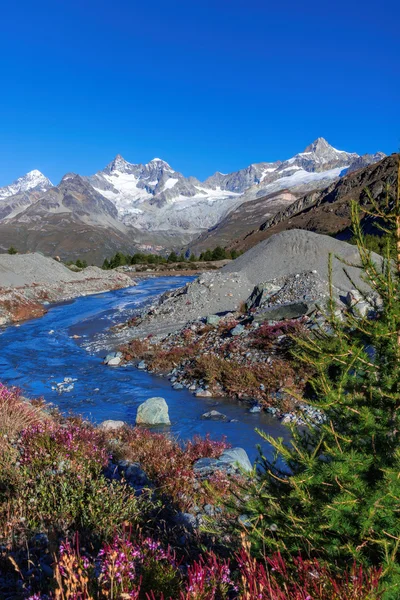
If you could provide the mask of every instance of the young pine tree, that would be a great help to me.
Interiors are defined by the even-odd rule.
[[[294,556],[298,552],[325,560],[339,568],[353,560],[369,565],[382,565],[386,590],[384,598],[400,599],[400,276],[400,164],[396,194],[388,193],[385,204],[372,201],[366,212],[377,219],[386,233],[396,232],[396,259],[390,259],[390,242],[383,262],[375,261],[365,245],[357,203],[352,204],[353,226],[365,279],[376,298],[375,309],[367,315],[357,314],[357,308],[347,311],[342,320],[335,313],[335,302],[331,292],[328,314],[331,333],[321,331],[299,342],[295,355],[314,370],[308,403],[324,412],[326,419],[322,425],[308,427],[305,432],[292,426],[292,443],[287,445],[281,440],[259,432],[276,450],[274,462],[261,457],[262,473],[250,497],[246,510],[252,525],[249,530],[253,538],[264,547]]]

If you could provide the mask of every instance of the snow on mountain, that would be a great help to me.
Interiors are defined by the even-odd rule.
[[[131,164],[118,154],[104,169],[89,177],[81,177],[71,173],[66,174],[57,188],[39,171],[34,170],[9,185],[0,189],[0,221],[11,221],[24,212],[23,218],[31,219],[47,211],[61,213],[68,211],[70,201],[75,216],[85,212],[85,220],[94,224],[110,220],[122,226],[134,227],[144,232],[159,232],[174,239],[178,245],[180,240],[194,239],[202,232],[214,227],[229,214],[244,203],[288,190],[297,197],[316,189],[322,189],[350,170],[355,170],[382,159],[383,153],[362,155],[335,149],[323,138],[318,138],[303,151],[284,161],[254,163],[243,169],[227,174],[217,172],[203,182],[194,177],[186,177],[160,158],[155,158],[146,164]],[[81,205],[79,198],[79,193],[87,200]],[[104,207],[100,201],[101,197],[107,201]],[[110,206],[115,209],[115,214],[111,215]],[[50,189],[54,189],[52,193],[44,194]],[[30,210],[37,203],[37,207]]]
[[[124,223],[146,230],[170,231],[174,230],[190,232],[194,235],[200,230],[212,226],[230,207],[230,198],[239,197],[239,193],[222,190],[220,186],[211,187],[193,177],[186,177],[171,168],[169,164],[157,157],[146,164],[131,164],[119,155],[103,170],[88,178],[92,186],[104,196],[115,204],[120,218]]]
[[[45,191],[53,186],[52,182],[39,171],[37,170],[32,170],[25,175],[19,178],[9,185],[0,188],[0,201],[11,196],[24,192],[37,191],[41,192]]]
[[[103,170],[87,179],[95,189],[116,205],[119,217],[125,224],[149,231],[185,232],[195,234],[214,226],[231,211],[244,202],[286,189],[298,194],[325,187],[338,178],[354,165],[375,162],[383,157],[382,153],[361,157],[357,154],[335,149],[323,138],[318,138],[302,152],[285,161],[255,163],[239,171],[227,174],[217,172],[203,182],[193,177],[185,177],[160,158],[156,158],[146,164],[131,164],[119,155]]]

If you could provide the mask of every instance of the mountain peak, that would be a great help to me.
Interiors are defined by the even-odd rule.
[[[42,173],[39,170],[35,169],[30,171],[17,179],[11,184],[0,189],[0,199],[24,192],[37,191],[45,191],[53,186],[52,182]]]
[[[117,154],[113,160],[111,161],[107,167],[110,171],[124,171],[127,165],[131,164],[123,158],[121,154]]]
[[[171,168],[169,164],[165,161],[161,159],[156,157],[157,158],[154,158],[147,164],[151,165],[158,164],[158,165],[166,167]]]
[[[309,152],[317,153],[322,152],[323,152],[329,149],[331,150],[335,150],[327,141],[324,137],[319,137],[313,142],[305,148],[304,153]]]

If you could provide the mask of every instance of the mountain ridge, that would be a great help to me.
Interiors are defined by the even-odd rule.
[[[67,172],[56,187],[40,171],[33,171],[0,190],[0,224],[3,237],[1,248],[5,249],[4,240],[10,238],[7,232],[20,232],[17,237],[21,244],[22,228],[34,231],[35,249],[23,244],[26,250],[37,249],[41,229],[44,236],[63,235],[61,223],[74,232],[75,237],[87,227],[100,229],[94,237],[99,241],[102,229],[113,232],[111,238],[118,236],[113,248],[127,250],[144,243],[150,248],[161,246],[170,249],[193,243],[202,235],[207,239],[208,232],[217,228],[232,215],[237,214],[237,222],[243,221],[250,227],[263,218],[271,217],[304,194],[317,189],[323,189],[361,165],[373,163],[382,158],[383,153],[360,155],[335,149],[323,138],[318,138],[303,151],[284,161],[254,163],[236,172],[225,174],[217,172],[202,182],[194,177],[186,177],[159,157],[144,164],[131,164],[119,154],[103,169],[90,176]],[[100,240],[96,260],[101,251]],[[223,242],[230,244],[230,237]]]

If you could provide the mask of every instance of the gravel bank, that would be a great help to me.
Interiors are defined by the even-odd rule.
[[[97,267],[89,267],[79,272],[74,272],[60,262],[37,253],[22,255],[16,255],[0,254],[0,325],[6,324],[40,316],[46,311],[44,303],[56,302],[82,296],[135,285],[130,276],[114,271],[104,271]]]
[[[308,272],[314,272],[324,288],[328,281],[328,262],[330,253],[340,257],[348,263],[359,263],[357,247],[330,237],[303,230],[290,230],[278,234],[262,242],[215,273],[210,272],[202,274],[199,278],[180,289],[163,295],[158,303],[147,310],[142,323],[137,327],[118,333],[112,341],[115,345],[132,337],[142,337],[148,334],[160,336],[178,330],[187,322],[212,314],[229,312],[237,310],[242,302],[246,301],[257,284],[278,280],[282,282],[286,278]],[[359,267],[347,267],[335,257],[333,263],[333,283],[338,297],[344,296],[356,286],[365,287]],[[344,271],[346,267],[354,283],[350,282]],[[381,258],[375,255],[377,262]]]

